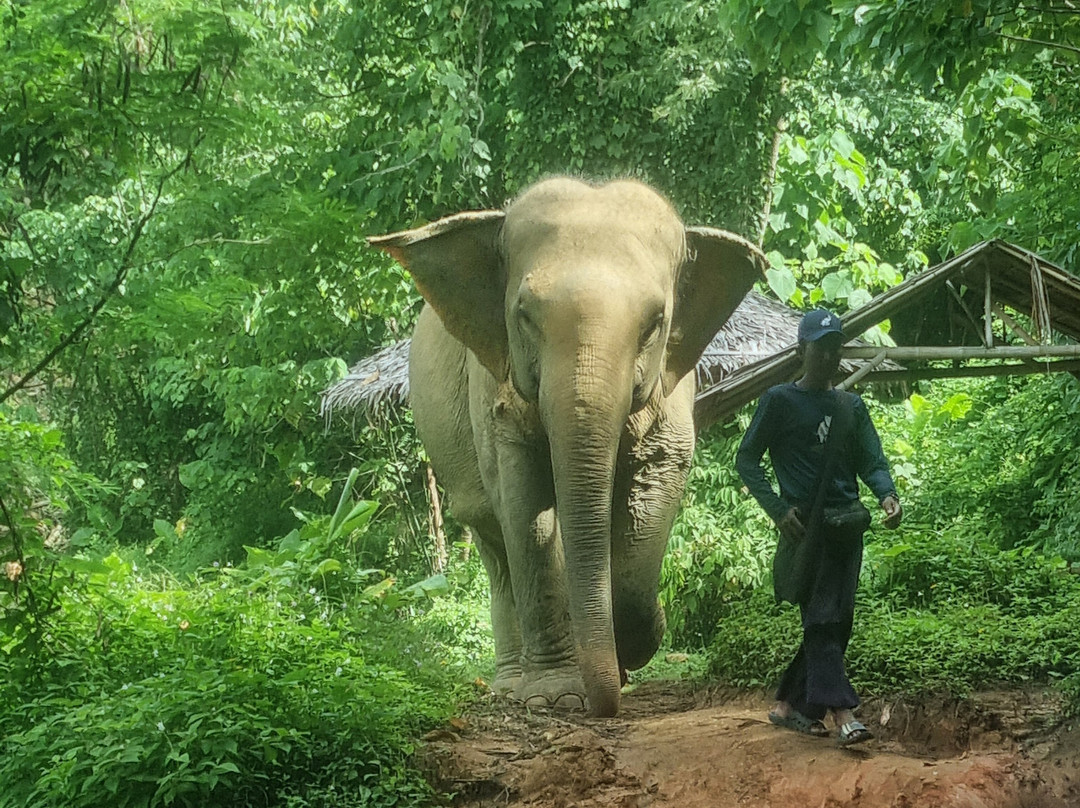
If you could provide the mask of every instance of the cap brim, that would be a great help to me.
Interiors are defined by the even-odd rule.
[[[806,342],[815,342],[827,335],[832,334],[838,334],[842,339],[846,341],[847,337],[842,330],[831,328],[827,328],[825,329],[820,329],[802,338]]]

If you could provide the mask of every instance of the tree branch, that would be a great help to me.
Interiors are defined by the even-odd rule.
[[[773,110],[771,125],[773,133],[769,162],[762,180],[765,196],[765,203],[760,215],[757,244],[761,247],[767,234],[773,200],[780,145],[784,132],[788,129],[784,114],[784,95],[786,91],[786,78],[781,75],[774,102],[775,106]]]
[[[999,36],[1005,39],[1023,43],[1032,44],[1058,49],[1080,54],[1080,47],[1047,41],[1015,36],[1008,34],[998,32]]]
[[[23,236],[25,242],[33,260],[36,264],[40,259],[36,250],[32,237],[21,220],[21,218],[16,218],[14,221],[15,226],[19,229]]]
[[[1023,5],[1020,7],[1025,10],[1037,13],[1053,13],[1071,15],[1076,15],[1080,14],[1080,9],[1073,7],[1068,8],[1064,7],[1046,6],[1031,6]]]
[[[160,177],[154,198],[149,208],[138,220],[133,227],[131,237],[119,264],[113,280],[83,320],[36,364],[30,371],[0,395],[0,404],[25,387],[61,353],[82,335],[122,284],[131,265],[132,256],[148,222],[154,214],[163,192],[164,184],[185,166],[191,155],[189,151],[182,161],[172,169]]]
[[[267,245],[273,243],[273,239],[268,237],[254,240],[232,239],[217,236],[209,238],[200,239],[184,244],[165,256],[146,263],[144,266],[149,266],[155,263],[166,263],[185,250],[205,245],[232,244],[250,246],[258,246]]]

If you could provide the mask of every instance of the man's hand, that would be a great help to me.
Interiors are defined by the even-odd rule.
[[[791,507],[777,523],[777,526],[783,535],[790,540],[799,541],[805,538],[805,528],[800,519],[797,507]]]
[[[894,529],[899,526],[902,518],[902,507],[897,497],[893,495],[889,495],[880,503],[885,515],[883,522],[884,527],[890,529]]]

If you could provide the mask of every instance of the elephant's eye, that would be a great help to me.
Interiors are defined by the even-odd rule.
[[[662,312],[655,317],[644,331],[642,335],[641,344],[642,349],[651,345],[657,340],[661,332],[664,322],[663,314]]]
[[[517,317],[519,329],[524,335],[531,337],[538,337],[541,332],[533,319],[524,308],[519,307],[517,310]]]

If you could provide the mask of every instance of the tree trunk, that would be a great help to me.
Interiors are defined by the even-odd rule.
[[[773,192],[778,162],[780,142],[783,135],[787,128],[787,124],[783,114],[786,79],[780,78],[780,89],[775,98],[772,126],[773,134],[769,164],[763,179],[765,204],[760,218],[757,243],[762,247],[767,233],[773,198]]]

